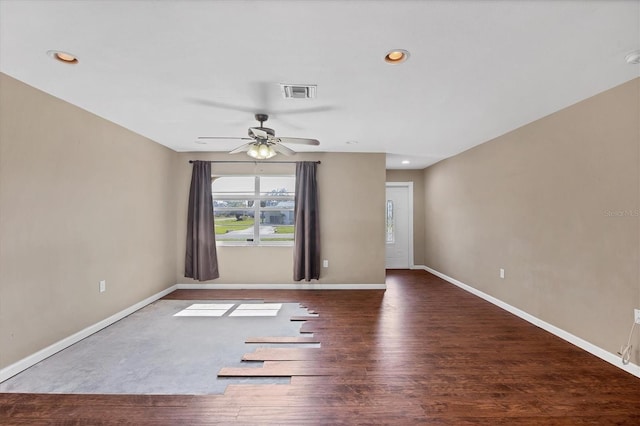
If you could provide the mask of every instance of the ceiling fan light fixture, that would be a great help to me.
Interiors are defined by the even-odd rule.
[[[267,155],[266,159],[269,159],[273,157],[277,154],[275,150],[270,146],[268,146],[268,157]]]
[[[250,157],[255,158],[257,159],[259,155],[258,145],[256,144],[252,144],[246,154],[250,156]]]
[[[268,145],[264,144],[261,144],[258,149],[258,153],[261,159],[262,158],[267,158],[270,154],[269,148]]]
[[[392,64],[396,64],[404,62],[409,58],[409,51],[402,49],[394,49],[386,53],[384,58],[385,62]]]
[[[254,144],[252,144],[246,154],[255,159],[263,160],[264,159],[269,159],[273,157],[277,154],[275,150],[266,142],[257,142]]]

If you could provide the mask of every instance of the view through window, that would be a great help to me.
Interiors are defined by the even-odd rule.
[[[295,176],[221,176],[212,178],[212,187],[216,241],[222,245],[292,245],[294,238],[294,222]]]

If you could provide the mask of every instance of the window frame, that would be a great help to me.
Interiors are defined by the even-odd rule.
[[[214,203],[214,221],[217,212],[245,210],[243,211],[249,211],[253,210],[254,223],[253,228],[252,240],[248,239],[244,241],[221,240],[216,237],[216,246],[241,246],[246,247],[277,246],[292,247],[294,243],[293,239],[285,241],[262,240],[260,235],[261,215],[262,212],[276,211],[291,211],[291,215],[294,216],[295,202],[295,175],[291,174],[262,174],[258,175],[250,174],[221,174],[217,175],[212,175],[211,186],[212,196]],[[254,189],[252,194],[248,193],[229,192],[229,193],[214,192],[213,185],[217,178],[245,178],[250,177],[254,178],[253,185]],[[261,178],[293,178],[293,191],[284,195],[262,194],[260,190],[260,182]],[[215,201],[226,201],[224,200],[243,201],[253,201],[253,206],[249,206],[245,208],[233,207],[215,207]],[[262,202],[274,200],[281,201],[292,201],[292,207],[262,206]],[[284,226],[293,226],[295,231],[295,217],[293,217],[293,224]]]

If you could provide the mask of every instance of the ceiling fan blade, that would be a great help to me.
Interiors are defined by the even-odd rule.
[[[249,142],[238,147],[229,152],[229,154],[236,154],[238,153],[247,151],[247,149],[255,142]]]
[[[275,117],[282,114],[283,115],[303,114],[308,113],[321,112],[330,111],[335,109],[335,107],[329,106],[319,106],[307,108],[297,109],[277,110],[271,111],[271,115]]]
[[[249,140],[253,140],[252,138],[244,137],[221,137],[205,136],[201,136],[196,138],[199,140]]]
[[[315,145],[319,145],[320,143],[318,140],[314,139],[299,138],[281,137],[282,138],[277,138],[279,142],[286,143],[296,144]]]
[[[200,98],[187,98],[188,101],[194,103],[207,106],[212,107],[231,110],[249,113],[255,112],[255,107],[248,107],[240,105],[237,105],[219,102],[209,100]]]
[[[273,145],[272,144],[272,148],[276,151],[287,156],[295,155],[296,153],[295,151],[281,144],[277,143]]]
[[[255,128],[250,128],[251,133],[257,138],[262,139],[267,139],[269,138],[269,134],[265,131]]]

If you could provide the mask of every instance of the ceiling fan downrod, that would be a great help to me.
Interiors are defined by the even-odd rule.
[[[262,124],[268,120],[268,115],[266,114],[257,113],[256,115],[255,113],[255,119],[260,122],[260,126],[261,128],[265,126]]]

